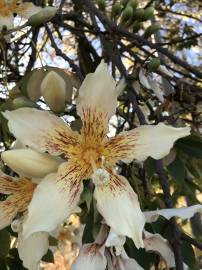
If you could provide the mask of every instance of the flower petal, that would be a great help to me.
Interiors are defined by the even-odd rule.
[[[23,144],[28,146],[38,151],[43,152],[48,152],[54,155],[59,155],[63,153],[69,154],[74,151],[75,146],[79,144],[78,138],[79,134],[72,131],[68,125],[63,122],[60,118],[46,111],[41,111],[36,109],[30,108],[22,108],[12,111],[7,111],[3,113],[4,117],[8,120],[8,126],[10,130],[16,138],[20,140]]]
[[[90,140],[94,139],[98,142],[104,138],[108,131],[108,122],[111,116],[115,113],[117,102],[117,97],[120,91],[116,90],[116,82],[110,74],[108,70],[107,64],[102,61],[97,68],[95,72],[87,75],[81,86],[79,90],[79,95],[77,99],[77,112],[80,116],[83,122],[82,134]]]
[[[31,182],[31,181],[27,179],[23,179],[17,180],[15,178],[5,175],[0,174],[0,193],[2,194],[9,195],[5,200],[0,202],[0,229],[2,229],[10,224],[15,216],[16,216],[18,212],[22,212],[25,211],[28,205],[31,200],[36,185]]]
[[[60,165],[59,169],[57,174],[51,174],[45,177],[40,183],[37,187],[34,193],[33,198],[28,208],[28,217],[23,226],[23,233],[26,238],[31,234],[35,232],[43,231],[50,232],[54,230],[57,226],[65,221],[69,216],[76,206],[79,201],[83,186],[81,181],[85,176],[88,169],[84,164],[79,164],[75,159],[70,162],[66,162]]]
[[[25,18],[28,18],[42,10],[42,8],[34,5],[33,3],[23,3],[20,5],[18,5],[15,11],[16,13]]]
[[[116,266],[116,270],[143,270],[143,268],[137,263],[135,259],[129,258],[126,253],[124,249],[122,253],[123,254],[119,257],[118,258],[117,263],[118,265]]]
[[[175,128],[161,123],[155,126],[153,125],[144,125],[132,130],[127,132],[123,132],[109,140],[105,145],[105,153],[104,155],[110,164],[113,164],[120,160],[128,163],[135,159],[139,161],[143,161],[149,156],[155,159],[159,159],[167,155],[173,146],[174,142],[178,139],[190,135],[190,127],[179,128]]]
[[[144,213],[146,220],[148,223],[154,222],[160,217],[158,216],[163,216],[164,218],[169,219],[173,217],[178,217],[182,219],[188,219],[192,217],[195,213],[200,212],[202,213],[202,205],[200,204],[196,205],[195,205],[188,207],[174,208],[168,209],[164,209],[153,211],[145,211]]]
[[[97,201],[97,208],[98,210],[104,218],[106,222],[116,233],[120,235],[124,235],[132,238],[137,248],[143,247],[142,233],[144,228],[145,220],[144,216],[141,212],[137,196],[131,187],[126,179],[122,176],[111,174],[110,177],[111,178],[109,183],[105,185],[97,185],[95,188],[94,196]]]
[[[78,257],[75,260],[72,265],[71,270],[79,270],[83,269],[94,270],[105,270],[106,268],[107,263],[106,259],[104,255],[104,246],[100,248],[100,247],[95,244],[86,244],[81,247]]]
[[[23,238],[22,233],[18,234],[18,250],[20,259],[23,261],[23,266],[27,268],[29,270],[37,270],[38,268],[39,263],[41,259],[46,253],[48,250],[49,244],[48,237],[48,233],[44,232],[39,232],[33,234],[26,239]]]
[[[175,266],[175,261],[174,254],[170,246],[168,241],[159,234],[152,234],[146,231],[145,232],[145,236],[144,243],[146,251],[153,251],[161,255],[162,257],[165,261],[168,268],[174,268]]]
[[[48,173],[56,172],[58,168],[62,161],[63,160],[55,157],[53,157],[48,154],[44,153],[39,153],[33,150],[24,148],[26,149],[21,149],[9,150],[2,153],[1,156],[2,160],[14,171],[18,173],[20,175],[25,176],[31,178],[41,178],[45,177]]]

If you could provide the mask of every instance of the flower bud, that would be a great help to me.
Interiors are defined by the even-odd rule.
[[[120,3],[117,3],[113,5],[112,8],[112,18],[116,18],[117,17],[121,14],[123,7]]]
[[[122,13],[121,20],[122,23],[129,21],[132,17],[133,15],[133,8],[131,6],[127,6],[123,11]]]
[[[106,7],[106,0],[97,0],[97,3],[100,10],[104,11]]]
[[[159,23],[155,23],[153,24],[146,29],[144,34],[144,38],[148,38],[149,37],[160,29],[160,24]]]
[[[21,149],[9,150],[2,153],[1,156],[2,160],[14,171],[20,175],[31,178],[41,178],[52,172],[56,172],[58,167],[61,162],[59,159],[52,157],[48,154],[44,153],[39,153],[33,150],[24,148],[26,149]]]
[[[142,19],[143,20],[145,21],[151,19],[153,17],[154,13],[154,8],[153,7],[149,7],[145,9],[144,12]]]
[[[47,105],[49,106],[51,110],[55,112],[59,112],[63,111],[65,106],[66,92],[66,84],[63,78],[54,71],[50,71],[45,77],[42,82],[41,85],[41,93],[45,100]]]
[[[18,97],[13,100],[13,108],[16,109],[24,107],[38,108],[37,104],[33,102],[25,97],[21,96],[22,97]]]
[[[157,70],[159,68],[160,64],[160,59],[158,58],[155,58],[151,59],[149,63],[147,65],[147,69],[149,72],[153,72]]]
[[[144,13],[144,9],[143,8],[139,8],[135,10],[134,9],[133,16],[133,20],[142,21],[142,20]]]
[[[131,6],[133,9],[134,11],[136,9],[138,5],[138,1],[136,0],[130,0],[127,5]]]
[[[49,21],[54,17],[57,12],[57,8],[53,7],[46,7],[44,8],[40,11],[32,16],[28,19],[28,25],[33,26],[38,26],[44,23]]]
[[[132,27],[133,29],[133,33],[135,33],[139,31],[142,27],[142,23],[136,21],[133,25]]]

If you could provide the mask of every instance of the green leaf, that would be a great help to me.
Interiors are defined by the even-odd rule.
[[[11,238],[10,240],[10,235],[6,229],[2,230],[0,232],[0,257],[4,257],[7,256],[8,252],[9,253]]]
[[[48,250],[46,254],[42,257],[42,261],[50,263],[54,263],[54,258],[53,254],[51,250]]]
[[[189,155],[196,158],[202,158],[202,139],[199,137],[195,135],[191,135],[191,136],[184,138],[181,139],[176,142],[176,147],[180,150]]]
[[[182,251],[183,260],[189,267],[189,269],[195,269],[196,266],[195,255],[194,251],[190,243],[184,242],[183,242],[181,247]]]
[[[179,183],[183,183],[184,182],[185,174],[185,167],[183,163],[179,157],[177,156],[173,162],[167,167],[168,169],[169,174],[170,174],[175,182],[179,184]]]

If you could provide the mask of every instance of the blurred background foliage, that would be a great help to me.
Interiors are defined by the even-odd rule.
[[[111,1],[103,0],[90,1],[71,0],[51,1],[37,0],[32,2],[39,6],[53,5],[59,7],[58,12],[49,22],[41,22],[35,26],[26,26],[17,31],[12,31],[10,40],[5,39],[6,29],[3,29],[0,35],[0,111],[11,110],[22,107],[36,107],[47,110],[51,110],[56,114],[63,117],[76,130],[80,130],[81,122],[76,114],[75,105],[75,99],[78,88],[86,74],[93,71],[102,59],[108,62],[112,73],[117,81],[121,78],[125,78],[127,84],[124,91],[119,95],[119,103],[116,114],[111,121],[111,133],[115,134],[135,127],[145,123],[155,124],[162,121],[174,126],[190,125],[192,129],[192,135],[177,142],[171,153],[159,163],[150,158],[143,164],[132,163],[129,165],[119,164],[120,172],[128,178],[133,188],[138,194],[142,209],[147,210],[154,210],[160,208],[187,206],[200,203],[202,199],[202,141],[201,137],[202,129],[202,53],[201,49],[202,41],[202,2],[195,0],[190,1],[184,0],[115,0]],[[177,240],[173,238],[173,232],[176,228],[175,224],[162,219],[148,226],[147,230],[159,233],[168,239],[174,247],[176,243],[180,244],[183,261],[188,265],[189,269],[202,269],[202,224],[200,214],[196,214],[189,223],[177,219],[177,227],[180,232]],[[83,237],[83,243],[94,241],[100,225],[100,216],[96,211],[92,197],[92,186],[86,185],[80,204],[82,211],[79,215],[82,223],[86,224]],[[0,232],[0,270],[13,270],[24,269],[18,255],[15,245],[15,233],[8,227]],[[57,92],[53,94],[53,99],[48,99],[40,91],[40,85],[45,76],[52,70],[64,78],[66,85],[66,98],[58,109],[53,102],[57,96]],[[129,239],[126,244],[126,249],[129,255],[135,258],[144,269],[164,269],[159,256],[135,248]],[[1,152],[12,147],[14,140],[8,129],[6,120],[0,115]],[[14,175],[12,171],[1,162],[1,169],[5,172]],[[53,256],[50,250],[43,260],[53,262]],[[18,16],[14,19],[16,27],[24,23]],[[58,239],[52,239],[52,244],[57,247]],[[0,194],[0,201],[4,201],[6,197]]]

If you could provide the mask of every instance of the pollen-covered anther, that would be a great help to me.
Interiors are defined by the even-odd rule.
[[[106,170],[102,168],[97,168],[99,169],[95,170],[92,176],[93,183],[97,186],[100,185],[107,185],[110,181],[110,175]]]

